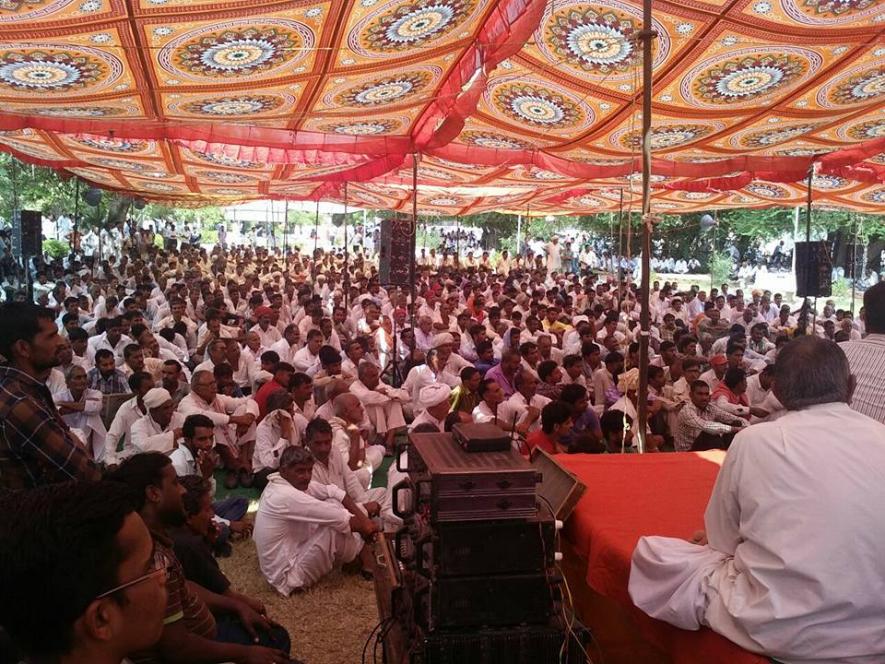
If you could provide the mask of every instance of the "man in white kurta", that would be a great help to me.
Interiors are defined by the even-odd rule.
[[[358,379],[351,384],[350,391],[361,401],[375,433],[386,437],[388,444],[392,443],[395,432],[405,426],[405,420],[402,405],[410,401],[410,394],[406,390],[394,388],[380,382],[380,372],[377,366],[363,359],[358,368]]]
[[[175,405],[169,392],[163,388],[152,388],[143,399],[147,412],[132,425],[131,432],[131,444],[139,452],[155,451],[169,454],[176,447],[176,443],[182,434],[182,429],[185,419],[183,415],[175,411]]]
[[[339,564],[353,561],[363,550],[362,534],[370,537],[378,528],[356,509],[344,491],[334,485],[324,485],[311,481],[313,458],[306,448],[291,447],[284,451],[280,464],[280,472],[271,474],[260,500],[253,533],[262,573],[270,584],[284,596],[296,590],[308,588]]]
[[[706,625],[748,650],[764,653],[786,664],[832,663],[871,664],[885,661],[885,522],[880,511],[885,503],[885,425],[852,410],[848,404],[851,392],[847,359],[834,343],[806,336],[787,344],[777,362],[774,391],[789,412],[778,420],[754,425],[736,435],[720,472],[705,514],[705,531],[694,538],[703,545],[666,537],[641,537],[634,554],[628,591],[636,605],[652,616],[690,630]],[[817,360],[814,377],[807,372],[809,360]],[[805,406],[817,399],[825,402]]]

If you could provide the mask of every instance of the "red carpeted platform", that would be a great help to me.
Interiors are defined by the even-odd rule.
[[[699,453],[628,455],[557,455],[557,461],[580,478],[588,487],[566,527],[564,535],[582,561],[586,561],[586,581],[592,590],[626,608],[641,635],[671,658],[677,664],[715,663],[732,664],[761,664],[770,661],[765,657],[749,653],[708,628],[694,632],[679,629],[649,617],[633,606],[627,591],[631,556],[640,535],[656,535],[689,538],[695,531],[703,528],[703,514],[725,452],[712,451]]]

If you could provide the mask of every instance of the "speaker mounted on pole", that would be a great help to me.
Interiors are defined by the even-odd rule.
[[[795,264],[796,292],[797,297],[830,297],[832,293],[832,264],[828,247],[826,241],[814,241],[810,242],[796,242],[794,251],[796,258]]]
[[[42,255],[42,212],[33,210],[16,210],[13,215],[11,236],[13,256],[17,259],[34,256]]]

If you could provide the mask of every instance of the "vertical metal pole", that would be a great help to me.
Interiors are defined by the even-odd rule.
[[[283,237],[284,243],[283,259],[286,272],[288,272],[288,210],[289,202],[286,198],[284,208],[284,228]]]
[[[316,203],[314,238],[314,243],[312,261],[311,261],[313,280],[315,281],[317,270],[317,260],[318,238],[319,225],[320,205],[319,198]]]
[[[799,224],[801,212],[800,206],[796,206],[794,209],[793,220],[793,233],[792,237],[794,245],[792,256],[792,269],[795,280],[796,268],[796,257],[797,253],[795,247],[795,243],[797,242],[799,231]]]
[[[807,179],[806,217],[806,243],[808,243],[808,252],[811,251],[810,243],[811,239],[811,221],[812,209],[813,187],[813,180],[814,168],[813,162],[809,168]],[[812,325],[810,333],[812,335],[816,334],[817,300],[817,296],[815,296],[815,306],[813,316]],[[808,333],[806,320],[806,335]]]
[[[643,0],[643,28],[640,36],[643,42],[643,87],[642,150],[642,256],[639,367],[638,414],[638,424],[636,435],[639,453],[646,453],[646,430],[648,419],[648,382],[650,313],[649,309],[650,285],[651,212],[650,191],[651,161],[651,126],[653,85],[652,70],[652,41],[656,35],[652,29],[652,0]]]
[[[620,293],[623,283],[623,274],[620,265],[620,261],[623,254],[623,229],[624,211],[623,207],[624,203],[624,190],[621,188],[620,193],[618,219],[618,230],[617,261],[613,261],[613,266],[618,285],[619,294],[617,299],[620,299]]]
[[[517,214],[517,223],[516,246],[516,253],[518,258],[521,251],[521,243],[522,221],[522,214]]]
[[[852,287],[851,308],[852,318],[854,318],[855,310],[856,286],[857,247],[858,235],[858,229],[857,214],[852,212],[853,228],[852,259],[851,275],[852,281]]]
[[[349,309],[349,289],[350,285],[349,264],[349,255],[347,229],[348,199],[348,184],[345,180],[344,187],[344,215],[343,219],[344,239],[344,274],[343,281],[345,292],[344,297],[345,305],[345,309]]]
[[[413,154],[412,159],[413,163],[412,174],[412,214],[411,227],[409,275],[411,287],[409,308],[410,326],[413,331],[412,336],[414,340],[416,296],[417,289],[416,280],[416,259],[415,255],[416,247],[416,239],[418,218],[417,197],[418,161],[418,154]],[[414,351],[414,341],[410,343],[410,351]]]

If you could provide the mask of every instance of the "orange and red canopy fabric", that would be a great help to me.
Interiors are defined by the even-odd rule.
[[[266,198],[345,201],[356,206],[412,210],[413,160],[417,160],[418,210],[458,215],[487,210],[581,213],[609,211],[638,200],[641,0],[324,0],[211,2],[203,0],[0,0],[0,148],[26,161],[67,171],[95,184],[152,199],[195,204]],[[881,0],[655,0],[654,7],[653,210],[664,212],[800,204],[805,198],[804,179],[814,158],[815,204],[872,212],[885,210],[885,2]]]

